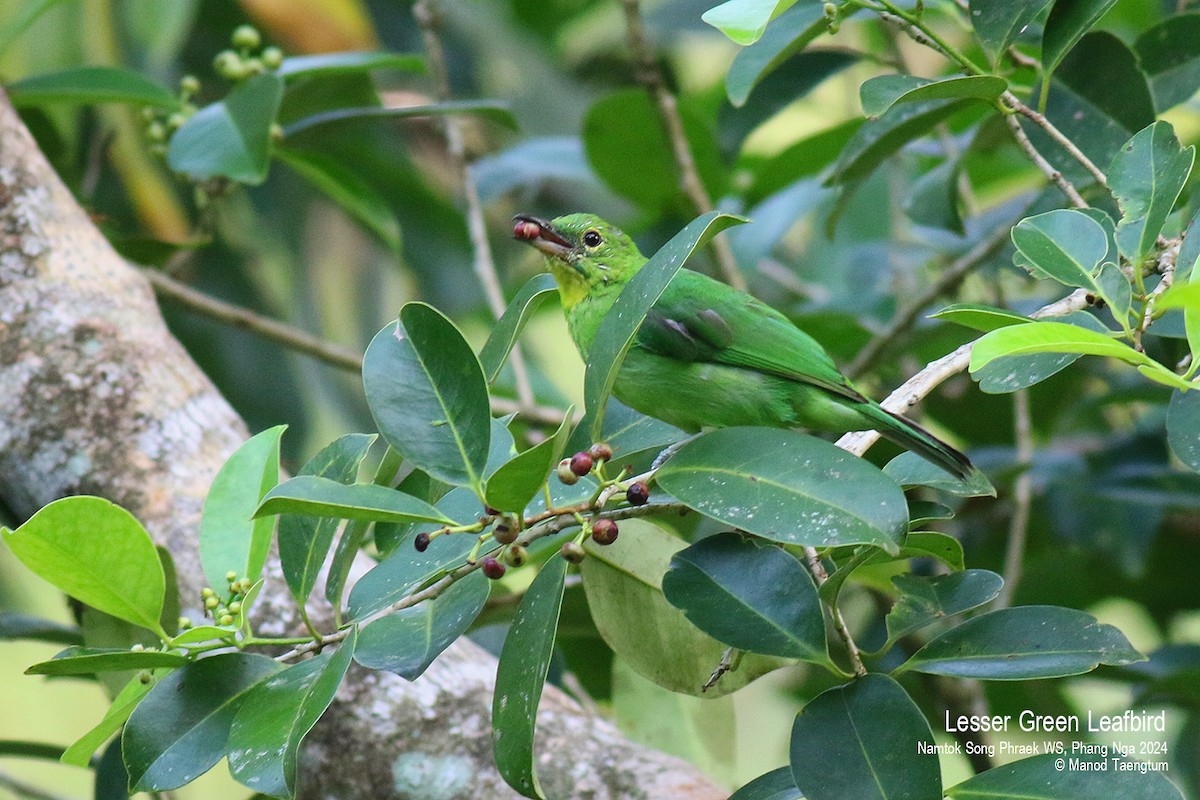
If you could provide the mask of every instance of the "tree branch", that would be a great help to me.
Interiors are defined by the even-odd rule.
[[[1089,205],[1071,182],[1049,163],[1033,144],[1014,115],[1005,114],[1005,121],[1012,131],[1017,143],[1026,153],[1038,169],[1060,188],[1074,206],[1078,208],[1085,208]]]
[[[1033,456],[1032,426],[1029,402],[1029,393],[1026,388],[1013,392],[1014,434],[1016,462],[1021,471],[1014,484],[1013,499],[1013,512],[1010,525],[1003,572],[1004,584],[1000,594],[993,605],[994,609],[1004,608],[1011,605],[1021,574],[1028,531],[1029,516],[1032,500],[1032,476],[1030,472]]]
[[[1106,175],[1078,147],[1073,141],[1064,134],[1043,114],[1029,107],[1010,92],[1006,91],[1001,98],[1009,107],[1041,128],[1091,175],[1100,186],[1107,188],[1108,184]]]

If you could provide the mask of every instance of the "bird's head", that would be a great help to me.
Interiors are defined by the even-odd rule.
[[[646,261],[630,237],[619,229],[592,214],[576,213],[548,221],[529,215],[517,215],[514,219],[514,238],[528,243],[546,255],[550,270],[558,283],[565,305],[570,306],[597,288],[607,285],[622,286]]]

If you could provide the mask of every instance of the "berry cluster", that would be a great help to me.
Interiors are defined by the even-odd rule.
[[[243,607],[244,599],[254,584],[247,578],[239,578],[235,572],[231,571],[225,575],[228,585],[228,599],[221,598],[211,587],[204,587],[201,591],[201,599],[205,610],[218,625],[227,626],[234,624]],[[179,629],[185,630],[193,626],[191,621],[185,617],[179,617]]]
[[[263,48],[258,52],[262,42],[261,35],[257,29],[249,25],[239,25],[233,32],[231,36],[232,49],[223,50],[214,57],[213,67],[218,74],[230,81],[239,82],[253,76],[277,69],[281,66],[284,58],[283,50],[274,46]]]

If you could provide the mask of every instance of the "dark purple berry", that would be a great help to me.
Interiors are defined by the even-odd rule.
[[[500,514],[500,511],[494,508],[489,505],[484,505],[484,511],[487,516],[496,516]]]
[[[569,464],[570,470],[576,475],[581,477],[590,473],[593,466],[593,458],[588,452],[580,451],[571,457]]]
[[[422,552],[426,551],[430,544],[431,538],[429,534],[425,532],[417,534],[414,540],[414,547],[418,552]]]
[[[646,483],[638,481],[632,484],[628,487],[626,494],[626,499],[631,505],[638,506],[646,504],[649,499],[649,488]]]
[[[593,522],[592,529],[592,539],[599,545],[605,546],[614,543],[618,536],[618,526],[612,519],[602,518]]]
[[[572,540],[563,544],[560,550],[561,556],[570,563],[578,564],[585,558],[586,554],[584,550],[580,544]]]
[[[601,460],[606,461],[611,460],[613,453],[612,448],[606,443],[596,443],[591,446],[588,451],[593,460]]]
[[[493,557],[490,556],[482,560],[481,567],[484,575],[490,579],[497,580],[503,577],[506,572],[506,566]]]

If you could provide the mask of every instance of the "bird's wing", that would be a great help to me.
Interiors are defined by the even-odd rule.
[[[649,313],[637,336],[637,345],[657,354],[687,362],[705,362],[749,369],[813,385],[854,401],[866,400],[841,373],[820,344],[777,311],[749,295],[693,271],[681,270]]]

